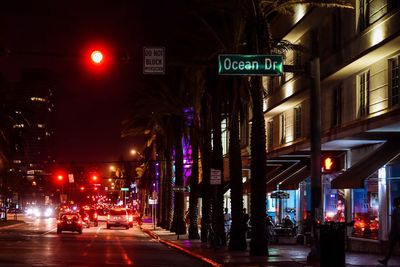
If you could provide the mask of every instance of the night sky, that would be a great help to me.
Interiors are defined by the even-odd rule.
[[[77,161],[115,161],[121,156],[128,158],[131,147],[143,147],[142,140],[124,140],[120,138],[122,120],[130,113],[130,101],[141,101],[135,97],[135,90],[141,90],[142,70],[142,46],[161,46],[165,32],[162,28],[167,21],[165,1],[151,1],[151,4],[139,4],[131,0],[121,1],[117,0],[101,1],[81,0],[77,1],[6,1],[11,3],[3,3],[0,12],[0,45],[6,45],[11,52],[10,56],[0,58],[0,71],[8,81],[19,80],[20,69],[26,67],[45,67],[54,72],[57,85],[54,89],[56,109],[56,160],[62,162]],[[87,65],[87,61],[84,57],[90,47],[99,44],[107,47],[111,55],[130,54],[131,61],[128,65],[115,60],[100,72],[91,70]]]

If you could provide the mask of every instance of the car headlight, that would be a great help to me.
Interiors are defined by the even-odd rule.
[[[51,208],[47,208],[45,211],[44,215],[46,216],[44,217],[50,217],[51,216],[53,212]]]
[[[26,214],[29,215],[33,214],[33,209],[32,208],[28,208],[26,211]]]
[[[33,212],[32,212],[34,216],[39,217],[40,217],[40,210],[37,208],[33,209]]]

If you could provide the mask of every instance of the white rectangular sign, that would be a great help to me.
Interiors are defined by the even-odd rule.
[[[144,47],[143,50],[143,73],[146,74],[165,74],[165,48],[163,47]]]
[[[221,183],[221,170],[215,169],[211,169],[210,184],[213,185],[220,185]]]
[[[74,183],[74,175],[72,174],[68,174],[69,183]]]

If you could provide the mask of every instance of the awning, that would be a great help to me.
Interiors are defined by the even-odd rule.
[[[299,183],[300,183],[310,176],[310,170],[308,166],[303,166],[302,168],[295,172],[284,180],[279,184],[279,189],[282,190],[297,190],[299,187]]]
[[[304,160],[281,160],[282,162],[282,166],[276,174],[272,175],[270,173],[269,177],[267,173],[267,181],[266,185],[267,189],[267,192],[271,192],[277,190],[277,185],[279,184],[283,181],[287,179],[299,171],[306,166],[306,164]],[[279,185],[279,189],[281,189],[280,185]]]
[[[276,174],[276,172],[280,169],[282,165],[280,164],[267,164],[267,176],[272,174]],[[245,193],[249,193],[250,191],[250,179],[248,179],[243,185],[243,189]]]
[[[388,140],[382,145],[374,151],[363,158],[351,167],[346,171],[333,180],[332,180],[331,184],[332,188],[339,189],[364,188],[364,180],[383,166],[395,158],[400,154],[400,141],[396,140]]]

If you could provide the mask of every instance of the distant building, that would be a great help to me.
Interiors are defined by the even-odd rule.
[[[50,164],[54,161],[53,157],[54,131],[54,101],[53,96],[54,84],[52,81],[51,73],[43,69],[27,69],[22,71],[21,80],[12,84],[12,107],[14,111],[15,124],[13,126],[12,135],[15,139],[12,161],[13,170],[17,172],[22,180],[22,184],[27,184],[33,199],[29,200],[30,196],[26,196],[26,202],[35,201],[42,202],[49,193],[49,186],[52,184],[48,182],[51,173]],[[27,192],[26,190],[21,192]]]

